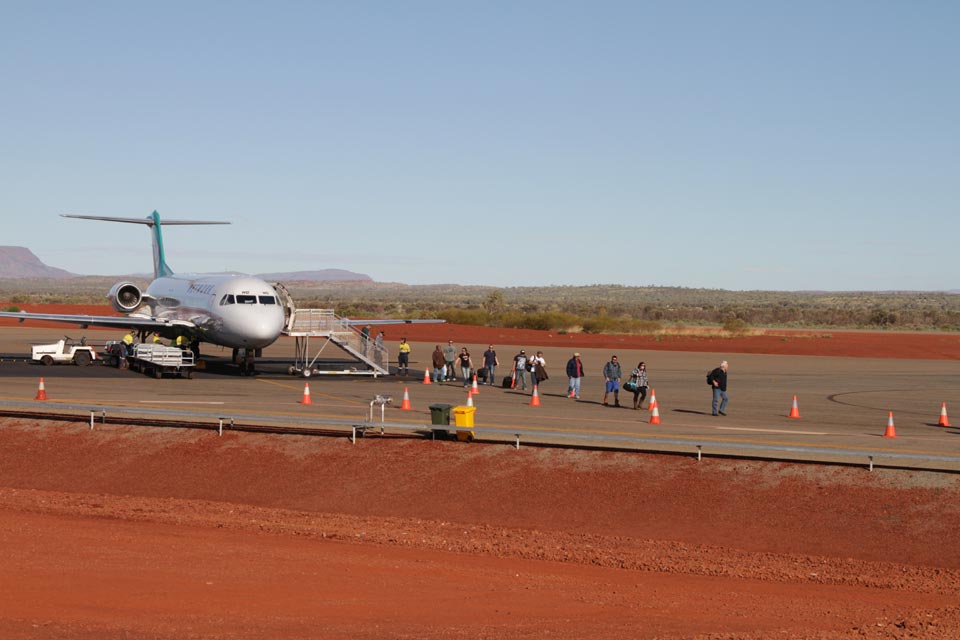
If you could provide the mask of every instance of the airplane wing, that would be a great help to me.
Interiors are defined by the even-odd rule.
[[[105,316],[11,312],[0,312],[0,318],[13,318],[22,323],[26,320],[36,320],[58,322],[77,325],[81,328],[86,328],[91,326],[156,331],[178,327],[189,329],[197,327],[194,323],[186,321],[158,319],[147,316]]]

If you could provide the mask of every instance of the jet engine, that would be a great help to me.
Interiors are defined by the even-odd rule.
[[[138,287],[134,284],[129,282],[121,282],[114,285],[110,290],[107,296],[111,304],[116,311],[124,313],[128,313],[134,311],[140,306],[142,299],[142,293]]]

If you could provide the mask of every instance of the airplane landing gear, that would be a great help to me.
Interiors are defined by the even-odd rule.
[[[241,376],[252,376],[256,374],[255,365],[255,359],[256,353],[254,349],[238,348],[233,349],[233,362],[239,366],[239,372]]]

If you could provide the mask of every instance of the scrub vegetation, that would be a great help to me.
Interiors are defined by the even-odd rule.
[[[711,327],[733,335],[747,333],[753,327],[867,329],[960,331],[960,295],[942,292],[805,292],[735,291],[673,287],[633,287],[614,285],[522,287],[500,288],[446,284],[428,285],[364,282],[285,282],[300,307],[335,308],[340,315],[351,317],[438,317],[457,324],[548,330],[560,332],[657,334]],[[85,277],[66,280],[48,279],[0,279],[0,303],[28,309],[30,303],[71,304],[105,304],[105,293],[118,278]],[[149,281],[133,277],[132,281],[145,288]]]

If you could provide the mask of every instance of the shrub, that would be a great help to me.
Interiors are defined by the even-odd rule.
[[[732,333],[736,333],[744,331],[748,325],[745,321],[739,318],[730,318],[725,320],[722,326],[723,330]]]

